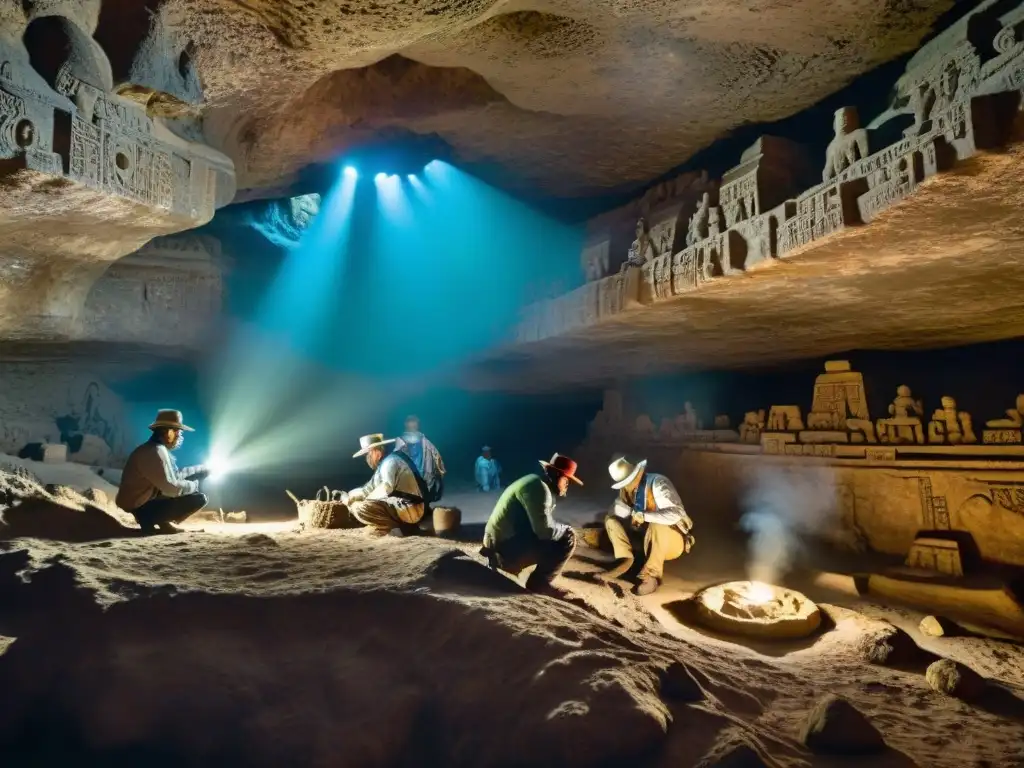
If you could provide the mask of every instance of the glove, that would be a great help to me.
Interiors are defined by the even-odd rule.
[[[188,479],[197,481],[201,481],[207,479],[210,474],[210,469],[202,468],[191,475]]]
[[[681,528],[685,534],[689,534],[693,527],[693,523],[691,517],[690,519],[687,513],[683,512],[682,516],[679,522]]]

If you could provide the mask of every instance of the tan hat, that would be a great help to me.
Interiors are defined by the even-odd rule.
[[[383,434],[378,433],[359,437],[360,450],[353,455],[353,458],[357,458],[366,454],[372,449],[396,442],[396,439],[384,439]]]
[[[155,419],[149,428],[153,430],[164,428],[193,432],[192,428],[182,423],[182,412],[170,409],[163,409],[158,411]]]
[[[612,488],[616,490],[622,489],[631,483],[645,468],[647,464],[646,458],[635,464],[628,461],[625,457],[621,457],[614,460],[609,466],[608,470],[613,482]]]

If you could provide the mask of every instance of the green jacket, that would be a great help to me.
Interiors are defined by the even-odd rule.
[[[507,540],[519,536],[533,536],[542,540],[558,539],[567,527],[555,522],[552,516],[555,505],[555,497],[548,485],[539,475],[531,474],[517,480],[508,486],[500,496],[486,525],[483,542],[485,547],[494,547]]]

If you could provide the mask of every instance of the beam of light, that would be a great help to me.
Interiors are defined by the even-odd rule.
[[[400,400],[455,370],[460,362],[500,341],[518,319],[526,285],[541,275],[548,281],[578,278],[583,227],[562,224],[449,164],[435,161],[415,175],[375,173],[372,184],[357,185],[355,175],[343,171],[298,246],[289,252],[250,323],[241,327],[221,362],[220,375],[212,380],[212,402],[207,409],[212,437],[210,456],[222,457],[232,475],[276,472],[284,467],[307,467],[328,457],[345,472],[360,435],[397,428],[389,412]],[[454,409],[445,426],[452,433],[472,408],[453,397]]]
[[[354,179],[358,179],[358,170],[353,166],[349,165],[344,167],[344,174],[349,177]]]
[[[318,215],[311,220],[297,245],[285,253],[282,264],[249,323],[241,324],[236,328],[231,342],[220,359],[214,363],[207,389],[211,447],[210,454],[230,462],[233,471],[253,469],[267,457],[248,456],[240,449],[252,436],[287,420],[287,412],[304,387],[293,359],[308,354],[311,342],[330,313],[342,278],[357,177],[344,172],[323,200]]]
[[[750,584],[746,595],[749,601],[756,604],[762,604],[771,601],[774,597],[774,589],[769,585],[762,582],[754,581]]]

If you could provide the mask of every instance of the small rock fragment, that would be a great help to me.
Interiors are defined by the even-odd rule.
[[[885,741],[879,732],[862,713],[845,700],[833,695],[829,695],[820,701],[810,713],[800,735],[801,742],[813,752],[824,754],[846,755],[877,753],[886,749]]]
[[[925,674],[927,682],[935,691],[967,701],[974,700],[982,696],[986,688],[985,680],[971,669],[950,659],[941,659],[929,665]]]
[[[926,616],[920,623],[920,630],[923,634],[934,637],[951,637],[960,634],[960,628],[952,621],[943,617],[935,616]]]
[[[667,698],[679,702],[690,703],[703,700],[705,695],[703,690],[690,673],[684,664],[675,661],[662,671],[659,676],[661,694]]]
[[[908,634],[892,625],[887,626],[864,636],[859,643],[859,651],[864,658],[871,663],[886,666],[911,664],[922,657],[922,651]]]

